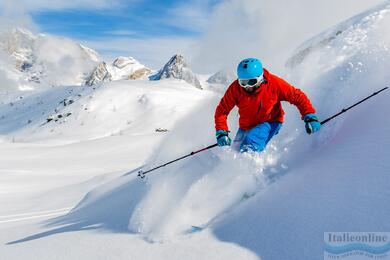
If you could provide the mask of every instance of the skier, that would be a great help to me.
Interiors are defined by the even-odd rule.
[[[300,90],[294,87],[284,80],[264,69],[262,63],[257,58],[247,58],[240,62],[237,68],[237,73],[238,79],[233,82],[228,88],[216,109],[215,114],[216,139],[219,146],[227,146],[231,145],[231,140],[229,136],[229,131],[227,123],[227,117],[234,106],[237,106],[239,111],[239,128],[232,145],[233,149],[242,152],[262,152],[272,137],[278,133],[282,125],[284,117],[284,112],[281,105],[281,101],[287,101],[296,106],[299,110],[305,123],[305,127],[308,134],[316,132],[320,129],[321,125],[315,113],[315,110],[307,96]]]

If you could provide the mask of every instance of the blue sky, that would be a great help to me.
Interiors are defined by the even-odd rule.
[[[93,1],[87,0],[65,3],[60,0],[53,0],[50,4],[44,5],[45,0],[38,0],[38,6],[31,5],[28,11],[30,16],[41,32],[68,37],[81,42],[94,49],[107,58],[112,58],[118,55],[130,55],[154,66],[159,66],[159,63],[169,55],[173,55],[175,51],[173,46],[167,49],[168,46],[157,46],[161,38],[161,44],[171,45],[170,40],[173,42],[177,41],[177,52],[185,52],[202,34],[206,30],[209,17],[215,6],[223,0],[191,0],[187,1],[173,0],[164,1],[152,0],[111,0],[100,0],[96,6]],[[161,58],[154,60],[153,56],[157,55],[161,53]],[[136,53],[140,47],[145,46]],[[155,49],[148,51],[147,48]]]
[[[62,10],[38,10],[31,13],[33,19],[40,27],[44,31],[56,34],[72,37],[92,38],[110,36],[110,35],[139,37],[141,38],[155,36],[180,35],[196,35],[202,32],[203,27],[191,27],[173,23],[173,19],[180,18],[179,9],[191,8],[191,4],[185,5],[179,0],[160,1],[156,0],[149,0],[132,3],[123,3],[117,6],[98,9],[77,8],[73,8]],[[201,6],[195,2],[196,11],[204,11],[203,17],[197,17],[200,19],[206,17],[218,1],[205,1],[206,4]],[[116,32],[123,31],[122,35]],[[194,17],[189,17],[189,19],[197,19]]]

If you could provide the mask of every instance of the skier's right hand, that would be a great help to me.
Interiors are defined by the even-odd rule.
[[[216,136],[217,142],[219,146],[230,146],[231,142],[231,140],[229,136],[228,135],[228,131],[222,130],[217,130],[216,132]]]
[[[311,113],[304,115],[304,119],[306,131],[308,134],[312,134],[320,130],[321,126],[321,124],[318,119],[318,118],[315,114]]]

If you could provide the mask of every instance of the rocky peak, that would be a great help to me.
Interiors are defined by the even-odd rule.
[[[158,73],[148,78],[151,80],[160,80],[168,78],[173,78],[183,80],[192,85],[198,88],[202,88],[200,83],[197,77],[191,70],[187,65],[187,64],[183,56],[179,54],[176,54],[166,63],[162,69],[160,69]]]
[[[99,83],[112,80],[112,76],[109,72],[107,68],[107,66],[105,62],[102,62],[98,64],[96,68],[89,77],[86,81],[86,83],[85,84],[90,86],[95,85]]]
[[[135,59],[131,57],[126,57],[120,56],[115,59],[112,63],[108,64],[104,62],[98,64],[94,71],[92,73],[87,79],[85,85],[95,85],[105,81],[126,80],[133,80],[145,77],[151,73],[151,70],[139,62]]]
[[[101,60],[99,55],[96,51],[81,44],[79,44],[81,48],[91,60],[95,62],[99,62],[99,60]]]

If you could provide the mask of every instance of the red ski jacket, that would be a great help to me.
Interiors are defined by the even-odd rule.
[[[227,118],[228,115],[235,105],[239,110],[239,127],[244,130],[248,130],[263,122],[283,122],[284,118],[284,112],[282,108],[281,101],[287,101],[298,108],[303,118],[303,116],[309,113],[315,113],[315,110],[307,96],[299,89],[294,87],[284,80],[270,73],[264,68],[264,74],[265,82],[253,93],[248,93],[238,84],[238,80],[235,80],[228,88],[216,109],[215,114],[215,126],[216,130],[224,130],[228,131]]]

